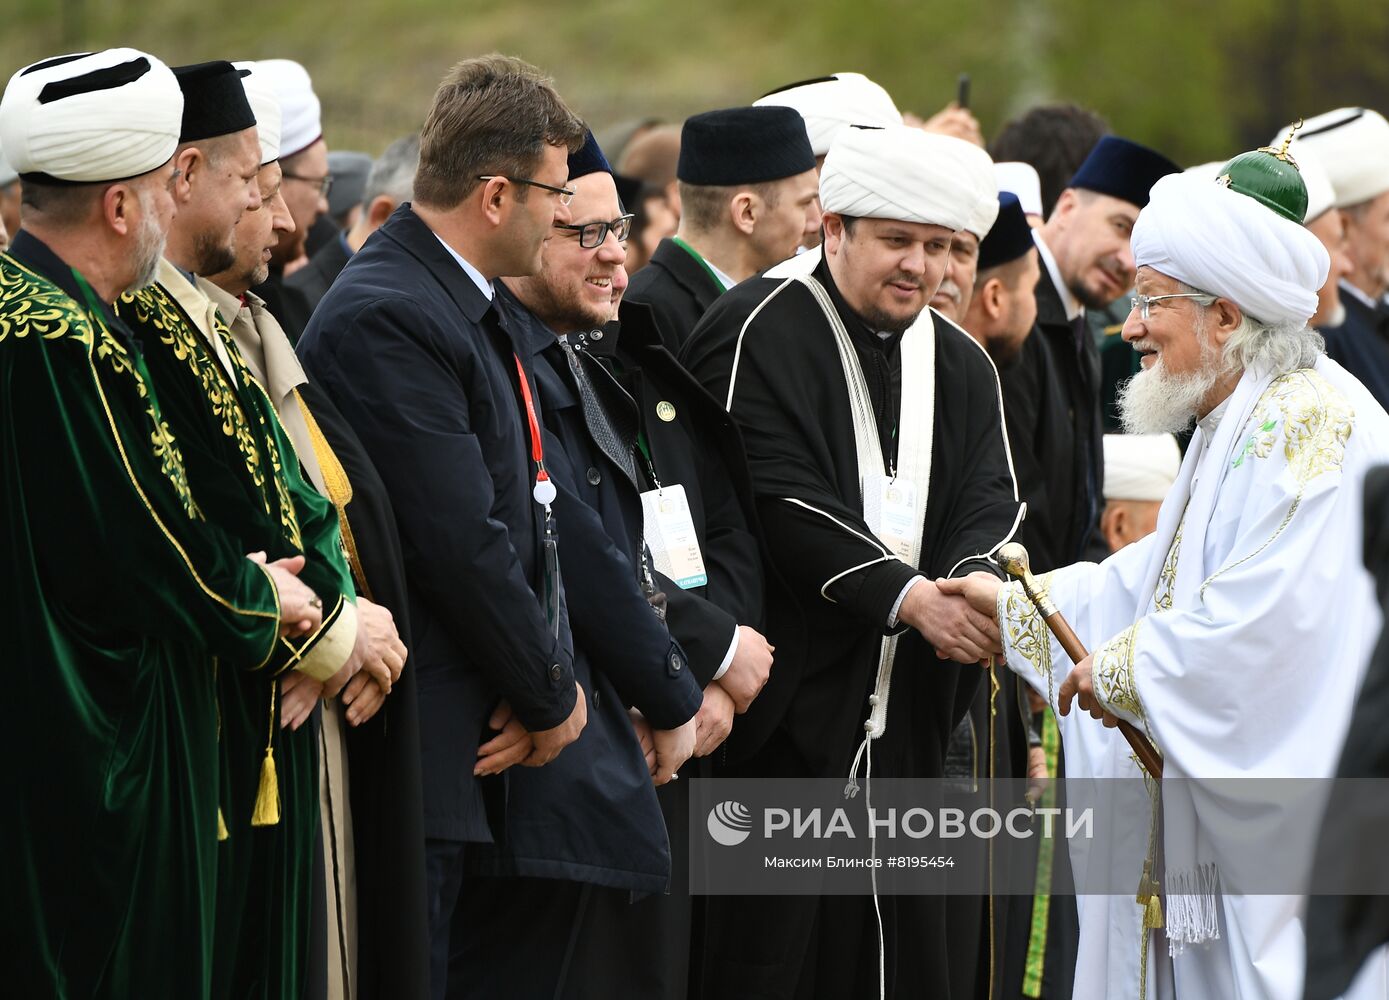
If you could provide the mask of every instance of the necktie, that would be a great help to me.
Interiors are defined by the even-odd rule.
[[[560,344],[576,383],[587,428],[596,445],[611,461],[619,467],[632,483],[640,489],[634,455],[635,427],[630,425],[630,419],[622,420],[623,416],[630,418],[630,414],[612,414],[600,401],[597,391],[584,366],[582,358],[565,339],[561,339]]]

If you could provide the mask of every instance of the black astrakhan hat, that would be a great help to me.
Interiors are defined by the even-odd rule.
[[[572,181],[589,174],[603,172],[611,174],[612,169],[591,131],[586,131],[584,144],[578,151],[570,154],[568,158],[568,179]]]
[[[977,268],[980,272],[1009,263],[1021,257],[1035,246],[1031,228],[1017,196],[1011,192],[999,192],[999,213],[992,227],[979,247]]]
[[[801,114],[792,108],[776,106],[756,107],[749,106],[711,111],[693,116],[684,122],[677,171],[679,181],[698,186],[724,186],[759,183],[783,179],[815,169],[816,164]]]
[[[1114,136],[1104,136],[1095,146],[1066,186],[1073,188],[1081,188],[1125,200],[1141,208],[1146,207],[1151,187],[1163,176],[1181,171],[1180,167],[1159,153],[1131,141]]]
[[[243,72],[227,61],[213,61],[172,68],[184,97],[184,105],[180,142],[190,142],[239,132],[254,127],[256,120],[241,82]]]

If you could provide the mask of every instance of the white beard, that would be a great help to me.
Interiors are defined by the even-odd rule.
[[[1160,354],[1151,367],[1142,370],[1120,386],[1117,399],[1121,422],[1126,433],[1139,434],[1181,433],[1190,428],[1200,414],[1200,407],[1227,370],[1205,336],[1204,329],[1198,329],[1197,334],[1200,350],[1200,363],[1197,372],[1183,375],[1172,375],[1165,369]]]

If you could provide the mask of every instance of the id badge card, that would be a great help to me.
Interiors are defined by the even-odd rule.
[[[917,512],[918,492],[914,483],[900,476],[893,478],[880,474],[865,476],[863,483],[864,513],[866,523],[875,535],[902,561],[910,563],[913,537],[917,531]]]
[[[641,493],[644,518],[644,534],[656,569],[684,589],[698,588],[707,584],[708,578],[684,487],[676,484]]]

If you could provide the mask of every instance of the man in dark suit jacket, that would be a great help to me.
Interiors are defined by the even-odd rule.
[[[684,123],[677,173],[682,210],[678,235],[661,241],[647,266],[633,276],[626,298],[652,307],[669,351],[676,353],[715,298],[732,285],[794,254],[798,246],[819,231],[820,217],[815,159],[800,113],[785,107],[748,107],[713,111],[694,116]]]
[[[550,556],[551,513],[532,490],[546,485],[523,400],[534,393],[517,341],[491,298],[493,279],[538,268],[541,248],[563,200],[567,150],[582,140],[583,128],[543,77],[519,60],[489,57],[462,62],[449,74],[425,123],[416,206],[402,206],[324,299],[301,343],[300,354],[311,377],[333,398],[387,485],[401,535],[419,697],[431,946],[431,994],[440,1000],[465,986],[463,975],[449,970],[451,938],[471,932],[455,916],[471,845],[493,840],[488,810],[506,799],[505,779],[484,778],[517,763],[542,766],[577,739],[587,718],[587,699],[575,679],[556,560]],[[501,99],[513,126],[504,140],[484,132],[479,120]],[[457,150],[468,151],[460,174]]]
[[[413,198],[413,183],[419,160],[419,135],[413,134],[393,142],[372,165],[365,186],[361,212],[349,231],[337,231],[314,253],[308,264],[285,279],[285,286],[302,297],[306,310],[311,314],[351,258],[400,206]]]
[[[1149,189],[1158,178],[1181,169],[1155,151],[1109,135],[1100,141],[1073,177],[1047,222],[1035,235],[1044,274],[1037,284],[1037,326],[1014,361],[999,368],[1018,484],[1028,508],[1023,531],[1034,569],[1046,571],[1086,558],[1102,559],[1108,552],[1097,530],[1101,505],[1103,474],[1100,354],[1085,324],[1085,308],[1102,308],[1131,289],[1135,272],[1128,238],[1139,210],[1147,203]]]
[[[569,185],[576,189],[570,223],[557,225],[538,275],[506,281],[509,299],[534,332],[537,351],[536,375],[549,425],[578,496],[596,513],[612,543],[623,553],[627,593],[664,593],[669,629],[689,655],[691,671],[704,693],[699,719],[699,755],[712,753],[728,733],[734,717],[760,690],[771,662],[771,648],[756,630],[739,624],[760,618],[762,580],[752,518],[751,488],[739,436],[718,404],[666,353],[646,307],[626,303],[631,329],[608,325],[614,293],[621,293],[627,224],[608,163],[591,137],[583,150],[570,157]],[[669,892],[638,900],[594,890],[574,951],[573,971],[592,996],[638,995],[651,998],[684,998],[687,988],[693,909],[684,878],[688,853],[687,782],[661,786],[660,799],[671,841],[672,880]],[[643,514],[653,497],[685,498],[701,565],[676,568]],[[568,607],[577,638],[586,612],[573,592]],[[602,600],[609,605],[621,587],[616,581]],[[602,348],[617,371],[610,371],[596,353]],[[596,576],[597,567],[583,566],[586,583]],[[628,343],[617,364],[619,339]],[[586,653],[580,638],[575,661]],[[703,773],[693,764],[686,775]]]

